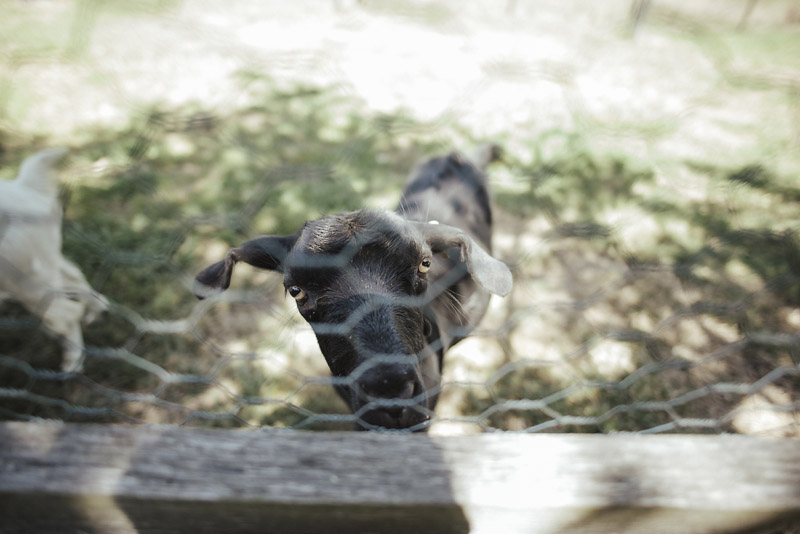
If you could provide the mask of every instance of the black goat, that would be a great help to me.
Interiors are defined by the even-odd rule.
[[[396,212],[364,209],[309,221],[293,236],[261,236],[227,252],[225,259],[206,268],[196,277],[195,294],[201,299],[228,289],[234,265],[240,260],[259,268],[283,272],[286,291],[297,303],[300,314],[310,323],[333,376],[344,378],[334,386],[358,418],[359,428],[425,430],[438,398],[444,353],[473,329],[486,310],[491,293],[507,295],[512,285],[511,273],[504,264],[490,256],[492,215],[485,173],[457,153],[427,160],[412,173]]]

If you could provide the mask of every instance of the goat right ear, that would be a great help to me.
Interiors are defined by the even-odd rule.
[[[205,268],[196,276],[193,288],[194,295],[199,299],[204,299],[215,295],[228,289],[235,264],[240,261],[262,269],[271,270],[282,272],[284,260],[294,245],[297,239],[297,235],[290,236],[262,236],[246,242],[238,247],[229,250],[224,259]]]
[[[464,262],[472,278],[484,289],[494,294],[505,296],[511,291],[513,282],[512,274],[505,264],[494,258],[462,230],[445,225],[419,222],[413,224],[422,234],[434,254],[443,252],[452,247],[460,248],[460,261]]]

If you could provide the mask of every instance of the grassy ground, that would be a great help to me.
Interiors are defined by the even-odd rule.
[[[456,347],[448,357],[439,426],[442,432],[488,429],[578,431],[653,430],[797,434],[800,297],[800,195],[798,27],[789,1],[757,7],[743,30],[736,10],[721,12],[706,4],[657,3],[632,39],[625,1],[585,9],[570,3],[545,3],[535,11],[509,2],[508,12],[415,3],[324,4],[317,17],[305,17],[302,6],[266,12],[245,2],[224,10],[219,3],[108,3],[11,2],[5,22],[13,35],[0,46],[0,177],[12,178],[23,158],[42,146],[69,145],[72,157],[63,174],[65,211],[64,252],[113,303],[111,314],[84,330],[89,352],[83,375],[58,375],[59,347],[19,305],[3,303],[0,326],[0,416],[102,421],[133,420],[223,426],[267,425],[349,429],[347,410],[332,392],[313,336],[284,297],[276,276],[246,270],[226,301],[198,304],[189,290],[193,274],[237,243],[258,233],[291,233],[308,218],[367,205],[392,208],[408,171],[420,158],[492,139],[506,146],[505,161],[491,169],[497,212],[496,253],[514,269],[515,289],[508,298],[495,300],[479,334]]]

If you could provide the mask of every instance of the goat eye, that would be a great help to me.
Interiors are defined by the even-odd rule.
[[[420,263],[418,267],[418,271],[423,274],[428,272],[430,269],[432,264],[430,258],[424,258]]]
[[[301,287],[296,286],[291,286],[288,290],[288,292],[296,301],[300,301],[304,299],[306,295],[305,291],[300,288]]]

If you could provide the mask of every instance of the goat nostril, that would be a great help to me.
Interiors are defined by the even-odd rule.
[[[393,419],[396,420],[401,420],[407,412],[407,408],[398,406],[396,407],[387,407],[382,410]]]
[[[403,399],[410,399],[414,396],[415,384],[412,382],[407,382],[404,389],[401,393],[399,397]]]
[[[365,399],[374,399],[389,400],[393,399],[406,400],[413,397],[418,381],[415,370],[411,365],[377,364],[361,374],[355,380],[358,391]]]
[[[415,385],[413,381],[406,382],[401,385],[392,382],[388,380],[384,380],[376,384],[374,383],[363,383],[359,384],[359,388],[366,397],[371,400],[392,401],[392,400],[403,401],[410,399],[414,396],[415,389]]]

